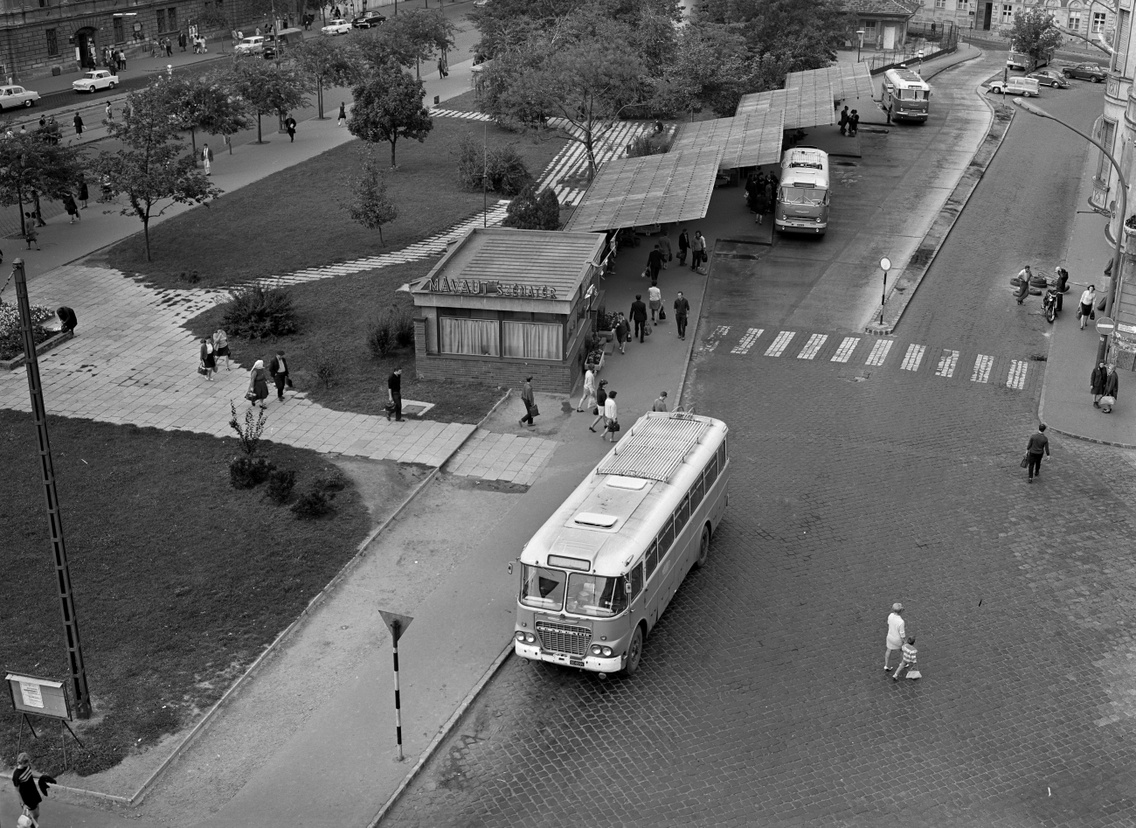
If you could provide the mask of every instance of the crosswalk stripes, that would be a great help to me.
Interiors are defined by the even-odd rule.
[[[796,359],[813,361],[827,358],[829,362],[844,364],[852,362],[861,340],[860,336],[844,336],[836,345],[834,336],[818,334],[807,334],[803,345],[795,353]],[[933,368],[933,376],[948,380],[956,377],[963,357],[960,349],[940,348],[934,361],[928,361],[928,346],[920,343],[907,344],[899,369],[917,374],[925,363]],[[980,384],[989,384],[998,364],[998,358],[994,355],[976,354],[968,381]],[[773,339],[763,353],[765,357],[776,358],[794,355],[789,349],[798,338],[799,331],[780,331],[773,334]],[[871,337],[872,347],[862,363],[867,366],[878,367],[884,366],[896,340]],[[764,328],[747,328],[730,351],[730,355],[745,356],[752,352],[766,332]],[[1006,387],[1015,390],[1024,390],[1029,372],[1029,361],[1011,359],[1006,378]],[[729,334],[731,326],[717,326],[707,338],[704,347],[705,351],[714,351]],[[831,339],[835,345],[826,347]],[[960,378],[967,377],[965,369]]]
[[[845,337],[831,359],[832,362],[843,363],[847,363],[851,357],[859,341],[859,337]]]
[[[731,350],[731,354],[741,355],[748,354],[764,330],[759,328],[749,328],[737,346]]]
[[[806,344],[798,354],[796,358],[810,360],[814,359],[821,348],[828,339],[828,335],[818,334],[812,334]]]

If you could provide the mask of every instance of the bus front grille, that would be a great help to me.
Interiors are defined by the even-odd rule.
[[[537,622],[536,628],[543,650],[577,656],[584,656],[590,644],[592,631],[587,628],[547,622]]]

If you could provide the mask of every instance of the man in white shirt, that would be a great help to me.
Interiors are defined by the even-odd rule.
[[[656,317],[661,310],[662,304],[661,289],[653,282],[648,291],[648,302],[650,310],[652,323],[656,323]]]
[[[885,662],[884,667],[885,671],[891,671],[890,661],[891,653],[900,651],[906,638],[905,623],[902,617],[903,605],[897,602],[893,606],[887,620],[888,630],[886,641]]]

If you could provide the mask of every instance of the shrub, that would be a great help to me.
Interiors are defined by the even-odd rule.
[[[398,347],[407,348],[413,347],[415,340],[415,332],[413,318],[411,314],[405,310],[400,310],[396,313],[395,336]]]
[[[296,480],[296,470],[287,469],[285,470],[274,470],[269,474],[266,492],[269,498],[278,505],[283,505],[290,497],[294,488]]]
[[[332,504],[335,492],[328,494],[315,483],[301,495],[291,509],[296,518],[303,520],[319,519],[333,512],[334,508]]]
[[[664,131],[640,135],[631,141],[627,148],[627,157],[632,158],[667,153],[671,140],[671,135]]]
[[[237,489],[251,489],[268,479],[276,467],[264,458],[254,458],[247,455],[234,457],[230,463],[230,477],[231,485]]]
[[[259,285],[252,285],[230,292],[232,298],[225,311],[223,326],[229,334],[251,339],[259,339],[283,336],[299,331],[298,318],[291,295],[287,290],[280,288],[265,288]]]
[[[23,342],[18,307],[14,304],[0,304],[0,359],[11,359],[23,353]],[[37,345],[49,338],[53,332],[46,330],[42,324],[55,316],[53,311],[43,306],[33,305],[30,307],[32,323],[33,342]]]
[[[366,340],[368,349],[374,357],[381,359],[389,355],[396,348],[396,336],[392,328],[389,314],[384,314],[379,320],[371,324],[368,330]]]
[[[238,419],[234,404],[230,401],[231,418],[229,422],[230,427],[237,433],[240,447],[249,458],[255,454],[264,429],[266,424],[266,416],[263,409],[257,408],[255,415],[253,406],[246,410],[243,420],[243,425]]]
[[[340,492],[347,488],[348,480],[341,470],[335,467],[329,467],[328,472],[315,480],[312,486],[326,492]]]
[[[465,190],[474,191],[483,189],[506,196],[515,196],[532,183],[534,179],[514,146],[486,148],[478,144],[469,134],[462,137],[459,149],[458,178],[460,184]]]
[[[514,198],[507,208],[507,215],[503,222],[503,226],[521,229],[558,230],[560,225],[560,211],[558,199],[550,188],[545,189],[538,194],[535,185],[529,185],[524,191]]]
[[[338,380],[343,360],[343,354],[341,349],[334,347],[324,347],[317,352],[313,361],[316,375],[324,384],[326,390]]]

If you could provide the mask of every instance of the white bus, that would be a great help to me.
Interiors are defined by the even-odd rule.
[[[810,147],[795,147],[786,151],[783,156],[775,208],[775,226],[779,232],[796,232],[823,235],[827,228],[830,200],[829,170],[828,155],[824,151]]]
[[[882,84],[881,107],[887,115],[887,122],[906,120],[925,122],[928,117],[931,88],[915,71],[905,68],[895,68],[885,72]]]
[[[712,537],[727,507],[730,470],[725,423],[689,413],[648,413],[635,423],[525,546],[519,558],[520,578],[514,637],[515,653],[523,657],[598,672],[602,675],[622,670],[630,676],[639,668],[644,640],[672,599],[692,565],[705,565]]]

